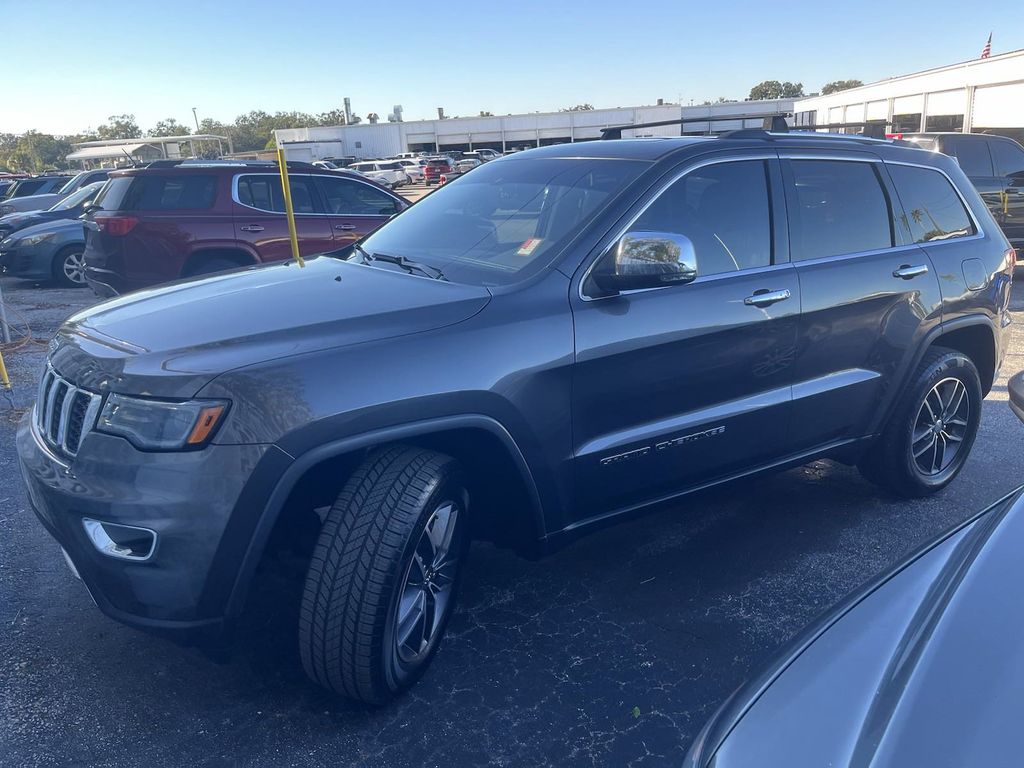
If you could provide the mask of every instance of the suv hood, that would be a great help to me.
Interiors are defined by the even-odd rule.
[[[308,260],[304,269],[292,262],[252,268],[134,293],[98,305],[68,318],[52,344],[51,364],[64,376],[87,389],[180,398],[190,397],[214,377],[229,370],[282,357],[428,331],[465,320],[480,311],[491,298],[487,289],[416,276],[382,267],[361,265],[323,256]]]

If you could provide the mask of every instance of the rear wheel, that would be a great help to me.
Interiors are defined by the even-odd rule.
[[[468,493],[457,462],[449,456],[421,449],[397,446],[372,453],[349,480],[329,512],[310,563],[302,601],[299,630],[300,653],[305,671],[314,681],[344,696],[375,704],[385,702],[414,683],[426,669],[437,650],[456,597],[459,576],[468,538]]]
[[[980,422],[982,395],[979,373],[970,358],[959,351],[937,347],[926,353],[878,442],[859,465],[865,477],[902,497],[919,497],[941,490],[953,480],[965,463],[975,439]]]
[[[64,287],[81,287],[86,284],[84,254],[84,245],[73,245],[64,248],[55,256],[52,268],[53,275],[55,282]]]

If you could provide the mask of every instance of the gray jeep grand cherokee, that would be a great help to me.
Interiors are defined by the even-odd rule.
[[[343,695],[379,703],[412,684],[433,658],[451,613],[467,544],[475,536],[537,554],[649,505],[759,471],[778,470],[824,456],[859,465],[867,476],[895,494],[917,497],[944,488],[962,468],[977,432],[982,404],[1005,354],[1013,250],[953,159],[889,140],[744,130],[716,138],[600,141],[535,149],[488,163],[403,212],[356,246],[309,261],[250,268],[118,298],[71,317],[53,339],[36,406],[18,430],[18,448],[31,502],[104,612],[137,627],[183,633],[221,628],[241,613],[253,572],[277,532],[315,527],[297,631],[302,662],[311,678]]]

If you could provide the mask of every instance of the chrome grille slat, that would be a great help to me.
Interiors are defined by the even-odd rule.
[[[65,456],[72,457],[76,455],[83,439],[95,424],[103,398],[98,394],[77,387],[57,374],[51,367],[47,366],[40,383],[39,394],[35,408],[35,421],[38,432],[45,442]],[[79,427],[78,417],[82,422]]]

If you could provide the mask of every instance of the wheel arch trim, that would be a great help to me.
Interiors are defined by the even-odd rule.
[[[899,376],[900,387],[893,388],[888,401],[880,411],[868,434],[875,434],[881,431],[888,422],[912,374],[926,354],[944,334],[970,327],[984,327],[989,330],[992,344],[996,368],[998,368],[998,330],[992,320],[984,314],[972,314],[940,322],[926,332],[919,343],[913,356]]]
[[[497,419],[481,414],[465,414],[435,418],[382,428],[340,438],[321,444],[295,457],[289,456],[292,461],[275,484],[253,530],[229,595],[225,614],[227,618],[237,617],[243,608],[251,581],[274,526],[289,497],[299,481],[310,469],[324,461],[365,448],[458,429],[482,429],[498,439],[505,449],[519,472],[531,504],[535,535],[539,541],[546,540],[547,533],[541,496],[533,474],[519,446],[508,430]]]

